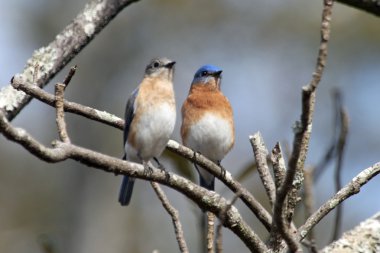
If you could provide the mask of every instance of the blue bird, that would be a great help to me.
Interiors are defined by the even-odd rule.
[[[182,118],[181,135],[183,144],[191,148],[196,152],[200,153],[219,165],[221,161],[234,145],[235,138],[235,134],[232,109],[228,100],[223,94],[220,89],[221,83],[221,76],[222,70],[216,66],[208,65],[204,65],[196,72],[190,88],[189,94],[182,107]],[[214,190],[215,186],[215,177],[204,169],[195,165],[200,177],[200,185],[210,190]]]
[[[155,58],[146,66],[144,78],[140,84],[131,94],[127,102],[125,113],[124,142],[124,148],[125,154],[123,159],[143,164],[145,169],[149,169],[148,161],[153,158],[157,163],[161,167],[157,159],[161,154],[165,148],[170,137],[174,129],[176,117],[175,96],[174,98],[173,82],[174,68],[175,62],[166,58]],[[119,195],[119,203],[124,206],[129,204],[131,199],[135,178],[128,176],[124,176]]]

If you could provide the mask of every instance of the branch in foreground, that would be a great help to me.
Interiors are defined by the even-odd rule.
[[[380,173],[380,163],[377,163],[372,166],[360,172],[357,176],[352,179],[350,183],[349,183],[338,192],[330,199],[320,207],[318,209],[315,213],[308,218],[304,225],[299,228],[299,236],[302,241],[308,233],[315,225],[319,223],[322,218],[323,218],[338,205],[351,196],[360,192],[360,188],[364,185],[375,176]]]
[[[151,182],[151,184],[155,192],[162,204],[165,209],[169,214],[171,216],[175,232],[176,237],[180,250],[180,252],[184,253],[188,253],[189,251],[185,240],[183,231],[181,223],[180,223],[178,211],[171,205],[167,197],[157,182]]]
[[[264,141],[259,131],[252,136],[249,136],[250,141],[254,154],[257,165],[257,169],[259,173],[262,182],[268,196],[271,207],[273,207],[275,201],[276,195],[276,188],[267,163],[267,159],[268,151],[266,147],[265,146]]]
[[[316,90],[320,82],[326,64],[328,43],[330,36],[330,23],[332,14],[333,0],[324,0],[324,4],[322,13],[321,30],[321,39],[318,54],[316,66],[309,84],[302,89],[302,109],[301,118],[294,128],[295,134],[293,144],[293,150],[288,163],[288,169],[283,184],[277,191],[276,202],[274,206],[274,216],[281,220],[277,227],[283,236],[291,251],[297,251],[301,248],[289,231],[289,225],[292,220],[294,211],[298,201],[298,194],[303,182],[303,173],[304,165],[308,150],[311,133],[315,102]],[[283,213],[286,205],[287,212]]]
[[[83,10],[68,26],[61,31],[50,44],[35,51],[31,58],[27,61],[27,65],[21,74],[27,82],[36,84],[40,87],[44,87],[47,83],[95,37],[116,15],[126,7],[131,4],[139,0],[103,0],[97,1],[93,0],[88,3]],[[32,98],[24,93],[13,89],[10,84],[0,90],[0,110],[4,111],[8,120],[12,120]],[[38,74],[35,74],[35,66],[39,66],[37,70]],[[32,77],[37,77],[34,81]]]
[[[380,252],[380,213],[378,213],[372,217],[361,223],[355,228],[350,231],[344,233],[342,237],[337,241],[331,244],[319,252],[324,253],[328,253],[351,252]]]
[[[32,137],[23,129],[13,127],[8,121],[4,113],[0,109],[0,130],[6,138],[20,144],[31,153],[43,160],[49,162],[59,162],[67,159],[71,159],[92,167],[116,174],[123,174],[150,181],[154,181],[168,186],[180,192],[192,200],[202,209],[212,212],[220,219],[221,210],[227,210],[228,201],[216,193],[207,190],[182,177],[169,172],[154,169],[152,173],[147,174],[142,165],[125,161],[71,144],[56,141],[53,148],[47,148]],[[237,235],[250,250],[256,252],[266,252],[267,248],[264,244],[243,219],[238,211],[234,206],[228,209],[224,220],[223,225],[228,228]]]
[[[220,221],[217,226],[216,231],[216,237],[215,239],[216,243],[215,252],[218,253],[222,253],[222,229],[223,219],[225,219],[225,216],[228,210],[229,209],[233,206],[239,197],[240,193],[238,192],[227,206],[226,205],[227,209],[223,210],[221,214],[221,218]]]
[[[201,154],[197,154],[195,161],[194,159],[194,151],[170,139],[167,145],[167,149],[185,158],[190,161],[195,162],[204,168],[220,180],[230,189],[236,194],[239,192],[240,194],[240,198],[262,223],[268,231],[270,230],[272,221],[272,217],[260,203],[255,199],[251,193],[232,177],[232,175],[226,170],[225,176],[221,176],[220,167]]]

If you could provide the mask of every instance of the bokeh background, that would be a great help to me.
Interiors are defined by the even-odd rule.
[[[318,46],[322,1],[287,0],[283,1],[215,0],[206,1],[168,0],[143,0],[127,8],[68,65],[77,64],[79,68],[66,93],[66,98],[122,117],[127,97],[141,80],[145,66],[152,57],[166,56],[177,61],[175,80],[175,88],[178,112],[177,124],[173,139],[179,141],[180,107],[187,94],[193,75],[197,68],[206,63],[218,65],[224,70],[222,88],[234,108],[236,129],[236,145],[222,163],[235,176],[253,161],[248,136],[260,130],[268,147],[272,148],[276,142],[291,143],[293,137],[292,126],[299,117],[301,87],[309,82],[315,63]],[[9,253],[32,252],[47,252],[42,245],[52,245],[54,252],[152,252],[155,248],[162,252],[178,252],[171,221],[147,182],[137,181],[131,205],[125,209],[118,205],[117,196],[121,178],[71,161],[54,164],[48,164],[39,160],[20,147],[0,136],[0,251]],[[380,78],[380,20],[374,16],[337,3],[334,9],[331,40],[327,67],[318,91],[313,132],[307,164],[312,165],[320,161],[331,141],[333,130],[333,106],[331,91],[335,86],[342,90],[344,103],[350,117],[350,129],[344,162],[343,183],[347,182],[361,170],[380,160],[379,110]],[[2,19],[0,38],[0,86],[6,86],[13,75],[21,71],[34,50],[49,43],[77,14],[85,6],[86,0],[17,0],[2,2],[0,12]],[[119,158],[122,154],[122,131],[72,115],[67,114],[68,128],[72,142]],[[45,144],[57,138],[54,109],[34,100],[30,105],[19,114],[13,123],[24,128]],[[380,210],[380,202],[378,197],[380,178],[375,178],[356,195],[345,202],[342,229],[347,230]],[[199,252],[198,220],[199,209],[176,191],[163,187],[175,207],[179,210],[190,252]],[[315,186],[316,204],[320,205],[333,194],[333,166],[330,165]],[[330,215],[316,227],[318,246],[324,246],[329,241],[334,215]],[[253,173],[244,179],[243,184],[267,205],[267,200],[257,174]],[[225,231],[225,252],[249,252],[232,233]],[[194,176],[193,167],[173,162],[166,153],[164,162],[169,169],[185,175]],[[247,222],[265,238],[265,232],[254,216],[238,201],[238,206]],[[233,196],[218,183],[216,188],[228,198]],[[67,71],[67,67],[52,82],[62,80]],[[297,218],[297,224],[302,224],[302,212]],[[50,92],[54,89],[51,84],[45,88]]]

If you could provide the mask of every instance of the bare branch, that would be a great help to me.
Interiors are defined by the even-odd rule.
[[[178,211],[171,205],[167,197],[157,182],[151,182],[151,184],[156,194],[161,202],[163,206],[170,216],[171,216],[174,228],[177,241],[179,246],[180,252],[184,253],[188,253],[189,251],[185,240],[183,231],[181,223],[180,223]]]
[[[70,69],[70,70],[63,83],[57,83],[55,86],[55,98],[56,116],[56,120],[58,131],[61,141],[66,142],[64,143],[69,143],[71,142],[67,132],[66,123],[64,117],[64,92],[74,74],[75,74],[76,69],[76,65]]]
[[[207,239],[206,237],[207,245],[207,252],[210,253],[214,253],[214,244],[215,224],[215,216],[214,214],[210,212],[206,212],[207,224]]]
[[[230,189],[235,193],[239,192],[241,193],[240,198],[247,206],[256,216],[269,231],[271,226],[272,218],[270,214],[266,210],[253,196],[251,193],[232,177],[232,176],[227,170],[224,177],[222,177],[220,171],[220,167],[201,154],[197,154],[195,162],[194,159],[194,151],[170,139],[167,145],[167,149],[187,159],[188,160],[193,161],[204,168],[215,176],[219,179]]]
[[[208,170],[223,182],[234,192],[242,192],[241,197],[243,201],[253,212],[269,231],[272,218],[262,205],[255,199],[249,191],[244,188],[240,183],[233,179],[231,174],[227,171],[224,177],[221,177],[220,167],[199,153],[195,162]],[[69,102],[65,100],[64,105],[65,111],[80,115],[93,120],[104,123],[122,130],[124,126],[124,121],[116,116],[106,112],[97,110],[90,107],[84,106],[73,102]],[[24,82],[21,76],[17,75],[12,79],[12,85],[17,89],[19,89],[33,96],[43,102],[54,107],[54,96],[35,86]],[[166,148],[192,162],[194,158],[194,151],[172,140],[170,140]]]
[[[122,130],[124,126],[124,120],[113,115],[107,112],[102,111],[76,103],[64,100],[64,107],[65,111],[86,117],[86,118],[100,122],[110,126],[112,126]],[[18,89],[51,106],[55,106],[55,96],[34,85],[25,81],[20,75],[16,75],[12,80],[12,86],[16,89]]]
[[[279,189],[283,183],[285,177],[286,171],[285,161],[284,160],[280,143],[277,142],[271,153],[271,159],[273,166],[274,181],[275,183],[276,189]]]
[[[224,222],[225,216],[227,212],[235,203],[240,197],[240,192],[237,192],[231,202],[225,207],[228,209],[223,210],[220,216],[220,221],[217,226],[216,231],[216,253],[222,253],[222,225]]]
[[[340,123],[341,127],[340,128],[340,132],[337,144],[337,159],[334,178],[335,178],[335,185],[336,193],[342,187],[341,176],[343,160],[344,151],[345,149],[348,132],[348,128],[349,122],[347,113],[343,107],[341,101],[340,97],[340,93],[336,93],[337,98],[339,105]],[[335,223],[333,229],[332,241],[338,239],[339,231],[340,229],[343,209],[343,205],[338,205],[336,211]]]
[[[277,206],[279,202],[275,202],[274,211],[273,217],[278,217],[273,219],[272,225],[270,231],[269,244],[274,251],[275,251],[281,247],[284,236],[280,229],[283,217],[282,218],[282,213],[287,213],[286,207],[287,209],[286,203],[283,204],[285,205]],[[274,177],[276,188],[276,195],[283,183],[286,173],[286,167],[281,148],[280,144],[276,142],[276,144],[272,151],[271,156],[272,165],[274,173]],[[285,227],[286,232],[288,233],[288,229]],[[290,235],[287,237],[291,237]]]
[[[343,236],[337,241],[331,244],[319,252],[324,253],[330,253],[353,252],[380,252],[380,213],[377,214],[363,222],[353,229],[343,234]]]
[[[21,75],[26,82],[36,84],[40,87],[43,87],[91,41],[116,15],[126,7],[139,0],[92,0],[85,6],[83,10],[67,27],[62,30],[48,46],[42,47],[34,52],[31,58],[27,60],[27,64]],[[24,93],[16,90],[10,85],[0,89],[0,110],[4,111],[8,120],[12,120],[32,98]],[[35,70],[37,65],[39,68]],[[33,76],[37,77],[35,80]]]
[[[308,218],[304,225],[299,228],[299,236],[301,241],[317,223],[338,205],[351,196],[359,193],[361,187],[378,174],[380,173],[380,163],[377,163],[372,166],[366,169],[361,172],[355,177],[345,186],[330,199],[320,207],[318,209],[315,213]]]
[[[259,131],[252,136],[249,136],[250,141],[254,154],[257,165],[257,169],[258,171],[264,187],[266,191],[271,206],[273,207],[275,201],[276,193],[275,185],[272,176],[271,176],[267,162],[268,151],[266,147],[265,146],[264,141]]]
[[[255,199],[249,191],[244,188],[240,183],[233,179],[231,174],[227,171],[224,177],[221,177],[220,167],[199,153],[195,162],[208,170],[223,182],[234,192],[242,192],[241,197],[243,201],[253,212],[269,231],[272,218],[262,205]],[[104,123],[122,130],[124,126],[124,121],[116,116],[106,112],[97,110],[90,107],[84,106],[73,102],[69,102],[65,100],[64,105],[65,111],[80,115],[93,120]],[[19,89],[33,96],[43,102],[54,107],[54,96],[37,87],[24,82],[21,76],[17,75],[12,79],[12,85],[17,89]],[[194,151],[172,140],[170,140],[166,148],[192,162],[194,158]]]
[[[207,190],[178,175],[157,169],[153,169],[152,173],[145,173],[144,167],[140,164],[125,161],[74,145],[70,143],[65,143],[56,141],[53,148],[48,148],[43,145],[30,136],[24,129],[14,128],[8,121],[4,113],[0,109],[0,132],[7,138],[12,141],[19,143],[26,149],[39,158],[49,162],[59,162],[67,159],[71,159],[92,167],[116,174],[123,174],[150,181],[154,181],[168,186],[180,192],[192,200],[202,209],[212,212],[219,217],[221,210],[224,210],[228,204],[228,201],[215,192]],[[260,252],[266,252],[266,246],[247,224],[243,219],[237,209],[232,206],[227,213],[223,224],[237,235],[251,251]]]
[[[315,102],[316,90],[321,79],[326,63],[328,43],[330,36],[330,24],[333,4],[334,0],[324,0],[324,5],[322,13],[321,32],[321,40],[315,70],[312,75],[312,79],[308,85],[303,87],[302,92],[302,107],[301,120],[294,126],[295,135],[293,143],[293,150],[289,160],[287,172],[283,184],[277,192],[276,201],[274,211],[274,219],[281,219],[273,222],[278,223],[278,229],[283,236],[290,249],[294,252],[298,251],[301,247],[295,238],[289,231],[289,225],[292,220],[293,214],[298,201],[298,194],[303,182],[303,170],[311,134],[312,124]],[[287,214],[283,213],[286,198],[287,200]]]

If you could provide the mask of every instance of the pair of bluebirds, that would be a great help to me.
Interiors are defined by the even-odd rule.
[[[145,168],[149,169],[148,163],[152,158],[160,165],[157,158],[163,152],[174,129],[176,118],[176,110],[173,86],[173,78],[175,61],[165,58],[155,58],[147,65],[143,79],[139,86],[134,90],[128,99],[125,112],[124,147],[125,154],[123,159],[143,164]],[[181,137],[184,145],[200,153],[219,165],[221,161],[234,145],[234,128],[232,108],[228,100],[221,91],[222,70],[216,66],[205,65],[195,72],[188,96],[182,106],[182,116]],[[119,196],[120,205],[128,205],[131,199],[135,178],[128,176],[124,176]],[[200,166],[195,166],[200,176],[200,185],[210,190],[214,190],[215,184],[215,177]]]

